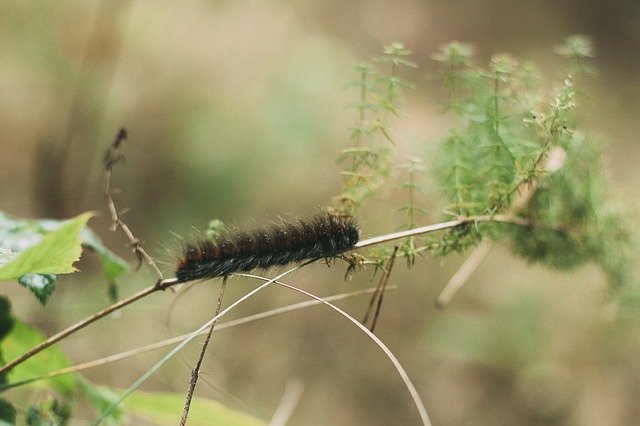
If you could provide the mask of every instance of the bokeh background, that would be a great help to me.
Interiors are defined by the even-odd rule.
[[[345,1],[208,1],[157,2],[141,1],[4,1],[0,3],[0,210],[23,217],[69,217],[90,209],[103,213],[90,224],[111,249],[134,262],[121,235],[110,233],[103,193],[101,154],[121,125],[130,131],[125,164],[117,166],[114,179],[116,205],[129,210],[123,217],[170,276],[183,238],[192,237],[214,217],[237,225],[255,224],[278,215],[304,215],[324,205],[341,190],[337,155],[347,146],[357,93],[346,85],[357,77],[353,65],[380,54],[385,43],[404,42],[419,67],[404,74],[416,87],[402,99],[404,118],[393,122],[396,165],[409,156],[424,156],[447,130],[448,117],[442,114],[443,91],[433,77],[439,69],[431,57],[439,45],[455,40],[474,43],[480,64],[499,51],[535,61],[552,82],[560,66],[552,48],[574,32],[590,36],[595,44],[597,76],[586,87],[591,101],[580,109],[586,129],[606,140],[606,172],[611,180],[610,192],[633,212],[638,207],[640,107],[640,3],[634,1]],[[562,273],[522,262],[498,245],[445,312],[433,308],[436,297],[465,258],[452,255],[444,261],[421,258],[411,271],[398,266],[391,281],[399,288],[387,294],[377,332],[404,364],[436,424],[557,424],[604,425],[637,424],[640,417],[640,316],[621,319],[615,315],[604,276],[593,265]],[[420,420],[398,376],[380,350],[337,314],[318,307],[230,329],[217,334],[207,356],[197,393],[266,420],[271,417],[290,379],[300,379],[304,390],[290,424],[415,424]],[[178,297],[170,291],[150,297],[64,341],[60,346],[77,363],[192,330],[212,315],[219,282],[199,284]],[[9,282],[1,288],[11,299],[17,316],[51,334],[109,303],[96,258],[87,253],[79,264],[82,273],[62,278],[50,303],[44,308],[25,290]],[[390,182],[359,217],[365,237],[391,232],[403,222],[396,183],[404,178],[395,168]],[[358,273],[350,283],[343,282],[344,268],[315,265],[290,276],[289,281],[321,296],[369,287],[371,270]],[[88,371],[84,375],[97,384],[126,388],[161,356],[162,350]],[[200,346],[194,343],[153,377],[144,389],[183,392]],[[274,287],[237,309],[234,318],[301,300],[299,296]],[[145,268],[120,280],[120,294],[127,295],[154,282]],[[225,300],[232,301],[256,285],[253,281],[233,278]],[[432,213],[420,219],[423,225],[436,221],[440,207],[436,196],[419,201]],[[340,303],[351,314],[361,318],[369,301],[363,298]],[[73,421],[83,425],[92,413],[80,406]]]

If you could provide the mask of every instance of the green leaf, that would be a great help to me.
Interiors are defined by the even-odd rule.
[[[23,362],[12,369],[9,374],[10,382],[17,382],[31,379],[39,377],[47,373],[68,367],[71,363],[64,353],[56,346],[51,346]],[[15,320],[15,324],[11,331],[0,344],[4,358],[10,360],[16,358],[44,340],[45,336],[41,332],[18,320]],[[76,379],[74,375],[65,375],[58,377],[49,379],[48,383],[56,390],[64,394],[70,394],[76,386]],[[33,383],[44,383],[42,381]]]
[[[0,266],[14,260],[21,253],[41,242],[45,236],[57,230],[70,222],[66,220],[40,219],[23,219],[0,212]],[[96,252],[99,258],[103,272],[110,285],[112,291],[115,287],[116,279],[123,273],[129,271],[129,264],[106,248],[101,241],[91,229],[84,226],[80,234],[83,246]],[[52,274],[47,274],[50,276],[41,278],[31,277],[20,279],[21,284],[26,285],[40,298],[47,293],[42,291],[44,282],[48,281],[52,289],[57,277]]]
[[[15,321],[11,314],[11,305],[8,299],[4,296],[0,296],[0,342],[6,337],[13,328]],[[0,374],[0,385],[6,384],[6,373]],[[4,362],[5,356],[0,346],[0,361]],[[0,412],[0,419],[4,418]],[[0,406],[0,411],[2,409]]]
[[[40,243],[27,249],[0,268],[0,280],[8,280],[15,279],[28,274],[59,274],[76,272],[73,263],[79,259],[81,252],[81,240],[79,234],[93,213],[84,213],[69,221],[55,231],[45,236]]]
[[[128,262],[116,255],[105,247],[102,242],[90,228],[84,228],[81,233],[84,247],[94,250],[98,254],[103,273],[110,284],[115,285],[117,278],[122,274],[129,271],[130,269]]]
[[[157,425],[174,425],[178,423],[184,406],[185,395],[176,393],[157,393],[136,391],[128,397],[125,403],[128,412]],[[193,397],[189,414],[189,426],[195,426],[221,425],[250,426],[265,425],[266,422],[251,416],[231,409],[218,402],[198,397]]]

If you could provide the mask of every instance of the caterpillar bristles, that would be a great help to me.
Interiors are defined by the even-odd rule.
[[[285,221],[259,229],[248,231],[224,231],[216,238],[204,238],[194,243],[185,244],[183,257],[179,260],[176,276],[180,282],[225,276],[235,273],[284,265],[314,259],[329,259],[354,248],[359,239],[359,232],[353,218],[334,215],[330,213],[322,212],[310,217],[291,221]]]

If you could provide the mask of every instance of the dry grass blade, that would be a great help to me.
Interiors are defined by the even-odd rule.
[[[445,308],[449,303],[453,297],[467,281],[484,260],[489,253],[493,245],[489,240],[483,240],[474,250],[452,277],[446,285],[437,299],[436,304],[437,308]]]
[[[294,378],[287,382],[283,396],[268,426],[282,426],[286,425],[291,415],[295,409],[302,395],[303,389],[302,381]]]

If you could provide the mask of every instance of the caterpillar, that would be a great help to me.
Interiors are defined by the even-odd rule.
[[[182,258],[178,262],[176,276],[179,282],[183,282],[200,279],[207,279],[224,276],[239,272],[245,272],[314,259],[331,258],[354,248],[359,239],[359,231],[354,219],[350,217],[341,217],[330,213],[322,212],[308,218],[286,221],[263,228],[250,231],[228,231],[213,239],[201,239],[194,243],[185,244]]]

